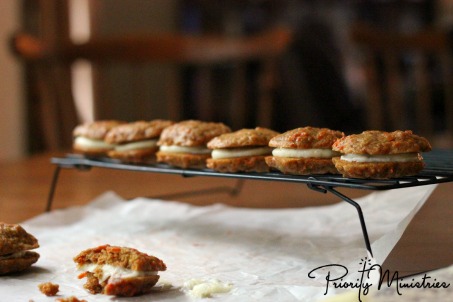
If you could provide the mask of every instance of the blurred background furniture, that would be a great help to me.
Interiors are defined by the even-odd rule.
[[[415,110],[404,111],[400,119],[368,114],[369,97],[367,67],[361,60],[366,48],[362,42],[352,40],[351,30],[360,30],[356,22],[361,21],[379,27],[380,31],[414,33],[436,27],[436,31],[450,32],[453,11],[446,2],[432,1],[383,1],[347,2],[292,0],[225,1],[185,0],[122,1],[118,0],[21,0],[21,26],[15,32],[25,34],[16,36],[39,53],[44,48],[47,53],[27,58],[19,55],[18,63],[24,63],[24,91],[26,95],[28,153],[35,153],[51,149],[67,147],[70,143],[70,131],[77,122],[107,118],[131,120],[174,117],[208,119],[225,122],[234,128],[262,126],[269,126],[280,132],[307,125],[337,129],[349,134],[377,127],[390,131],[397,127],[413,127],[414,131],[430,135],[429,125],[415,126]],[[197,59],[185,57],[189,63],[171,62],[169,56],[175,56],[175,45],[195,49],[196,45],[221,53],[218,65],[202,51]],[[132,57],[146,57],[136,49],[150,46],[151,40],[164,39],[172,51],[159,53],[166,56],[154,61],[148,56],[144,62]],[[440,101],[442,74],[431,52],[428,61],[430,76],[436,84],[436,110],[449,104]],[[415,56],[411,54],[398,61],[406,69]],[[379,54],[379,77],[383,76],[384,55]],[[95,46],[104,47],[100,55],[87,54]],[[436,124],[433,132],[446,132],[444,122]],[[233,56],[246,49],[248,53],[237,60]],[[406,91],[404,103],[411,94],[415,96],[415,91]],[[115,62],[106,57],[115,52]],[[72,54],[69,48],[73,45],[78,47]],[[240,46],[233,55],[231,47]],[[378,105],[373,112],[379,112],[382,107]],[[219,43],[217,48],[212,44],[215,39]],[[126,49],[125,43],[136,44]],[[288,31],[278,38],[278,32]],[[274,38],[280,40],[275,44],[271,42]]]
[[[258,101],[255,108],[249,108],[256,116],[257,125],[270,127],[272,108],[272,91],[274,87],[274,62],[286,49],[291,39],[291,32],[284,28],[276,28],[269,31],[248,37],[197,36],[167,33],[140,35],[128,35],[111,38],[98,38],[79,44],[68,41],[58,45],[54,45],[25,33],[20,33],[14,36],[13,45],[15,52],[32,67],[37,84],[37,90],[41,104],[41,116],[48,149],[58,149],[62,147],[70,147],[72,130],[79,121],[76,115],[70,85],[63,85],[58,72],[52,72],[53,68],[70,70],[70,64],[79,59],[85,59],[97,65],[127,63],[140,65],[150,63],[179,65],[198,69],[201,85],[197,85],[199,98],[197,102],[198,112],[192,116],[185,115],[185,110],[181,95],[177,94],[178,86],[170,87],[173,94],[163,102],[167,108],[167,118],[174,120],[190,118],[225,122],[236,129],[244,126],[247,120],[246,103],[245,69],[243,64],[247,62],[261,62],[258,89]],[[211,68],[228,64],[235,67],[230,80],[231,88],[230,102],[226,104],[215,103],[211,83]],[[94,119],[109,119],[115,117],[112,102],[101,98],[94,103]],[[153,109],[151,100],[130,100],[128,105],[143,113],[142,119],[152,118]],[[224,85],[229,85],[225,80]]]
[[[431,28],[426,28],[411,32],[389,30],[366,23],[358,23],[351,26],[351,41],[361,49],[366,87],[366,122],[369,129],[389,130],[402,129],[411,129],[415,132],[428,138],[437,147],[453,147],[453,55],[449,33],[443,30]]]
[[[178,120],[191,118],[223,122],[235,129],[258,126],[272,127],[273,93],[276,85],[275,62],[286,51],[292,40],[292,33],[287,27],[275,26],[247,35],[214,32],[198,33],[179,31],[126,32],[113,35],[92,35],[84,41],[74,41],[69,34],[69,1],[38,1],[29,5],[31,10],[38,12],[41,31],[37,32],[20,31],[13,36],[12,43],[13,51],[25,63],[29,85],[28,90],[34,102],[29,107],[30,138],[45,138],[31,142],[33,150],[58,150],[71,148],[71,133],[75,125],[87,120],[79,112],[75,102],[73,66],[82,60],[89,63],[93,72],[93,104],[92,115],[87,119],[114,119],[131,120],[161,118]],[[151,78],[145,70],[152,65],[171,66],[172,70],[158,69]],[[88,2],[94,16],[102,9],[93,2]],[[162,95],[156,95],[145,91],[153,88],[166,92]],[[113,93],[123,97],[120,101],[114,101]],[[250,78],[250,64],[253,68],[253,84]],[[152,84],[160,80],[160,88]],[[123,85],[122,90],[118,89],[118,85]],[[253,96],[250,89],[253,85]]]

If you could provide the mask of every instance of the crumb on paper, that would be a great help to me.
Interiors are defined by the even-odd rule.
[[[162,280],[159,280],[157,284],[156,283],[155,288],[157,288],[163,291],[169,290],[173,288],[173,286],[171,282]]]
[[[215,279],[209,280],[191,279],[184,282],[184,288],[190,296],[198,298],[203,298],[212,297],[213,294],[225,293],[229,292],[232,288],[232,284],[228,283],[223,283],[220,281]]]
[[[38,285],[39,290],[44,294],[47,296],[54,296],[58,293],[59,289],[59,286],[60,285],[49,282],[45,282],[47,283],[42,283]]]
[[[74,296],[70,296],[70,297],[63,298],[59,298],[55,301],[58,302],[88,302],[85,300],[79,300],[78,298]]]

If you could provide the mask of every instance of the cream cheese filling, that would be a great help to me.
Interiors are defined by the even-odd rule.
[[[352,162],[409,162],[420,161],[423,159],[420,153],[404,153],[402,154],[377,155],[359,154],[346,154],[341,156],[341,160]]]
[[[211,150],[205,147],[191,147],[181,146],[171,145],[169,146],[160,146],[160,151],[168,153],[181,153],[200,154],[210,154]]]
[[[232,290],[233,286],[231,283],[224,283],[218,280],[214,279],[205,281],[206,280],[195,279],[191,279],[184,282],[184,289],[188,291],[189,295],[196,298],[206,298],[211,297],[216,294],[222,293],[226,293]]]
[[[212,152],[212,158],[214,159],[235,158],[240,157],[255,156],[271,154],[273,149],[274,148],[266,147],[252,147],[248,148],[242,148],[220,149],[214,149]]]
[[[139,141],[128,143],[117,145],[114,147],[115,151],[123,152],[125,151],[136,150],[152,148],[157,146],[157,139],[153,139],[151,140],[147,140]]]
[[[272,151],[272,155],[276,157],[297,158],[331,158],[335,156],[339,156],[341,154],[337,152],[330,149],[299,149],[281,148],[277,148]]]
[[[86,149],[100,149],[98,148],[107,149],[112,149],[116,146],[113,144],[109,144],[102,140],[99,140],[87,138],[82,136],[79,136],[75,138],[74,143],[76,145],[82,147]]]
[[[11,253],[6,255],[0,256],[0,260],[4,260],[11,259],[19,258],[23,257],[26,253],[26,251],[18,251],[20,252]]]
[[[138,271],[127,269],[122,267],[105,264],[104,265],[92,264],[86,264],[78,267],[79,272],[80,271],[93,273],[102,270],[102,276],[98,276],[100,284],[101,283],[110,278],[110,280],[121,278],[143,277],[146,276],[156,275],[159,273],[156,271]]]

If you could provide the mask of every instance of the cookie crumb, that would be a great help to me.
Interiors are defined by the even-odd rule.
[[[58,302],[88,302],[85,300],[79,300],[78,298],[74,296],[70,296],[70,297],[63,298],[59,298],[55,301]]]
[[[54,284],[50,282],[45,282],[47,283],[42,283],[38,285],[39,290],[44,294],[47,296],[54,296],[58,293],[59,289],[59,285],[58,284]]]

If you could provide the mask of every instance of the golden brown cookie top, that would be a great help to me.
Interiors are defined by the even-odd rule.
[[[256,129],[243,129],[230,133],[226,133],[221,135],[214,138],[208,142],[207,147],[211,149],[234,148],[242,147],[263,146],[268,146],[269,140],[279,134],[278,132],[265,128],[259,127],[254,128]]]
[[[0,222],[0,255],[4,255],[12,253],[34,249],[39,247],[38,241],[35,237],[24,230],[20,225],[14,224],[9,224]]]
[[[89,122],[76,126],[73,132],[73,137],[83,136],[92,139],[103,140],[107,133],[113,128],[120,125],[125,123],[124,121],[112,120],[103,120],[99,121]]]
[[[171,145],[191,147],[200,146],[204,146],[213,138],[222,134],[231,132],[231,129],[223,123],[206,122],[195,120],[187,120],[175,124],[164,129],[161,134],[158,144],[160,146],[164,145],[167,146]]]
[[[148,255],[132,248],[106,245],[88,249],[81,252],[73,259],[79,267],[85,264],[93,264],[102,265],[106,264],[125,268],[136,271],[166,271],[166,266],[163,261],[156,257]]]
[[[274,147],[280,148],[303,149],[330,149],[335,141],[339,138],[343,137],[344,133],[340,131],[333,130],[326,128],[321,128],[311,127],[307,126],[309,127],[298,128],[291,130],[276,136],[269,141],[269,146]]]
[[[431,150],[431,146],[427,139],[416,135],[409,130],[405,131],[398,130],[393,132],[371,130],[369,131],[365,131],[360,134],[356,134],[350,135],[338,140],[333,146],[333,150],[346,154],[363,154],[378,155],[393,154],[427,152]]]
[[[146,121],[138,121],[125,124],[119,125],[111,129],[107,134],[104,139],[107,143],[112,144],[121,144],[121,143],[137,141],[148,139],[153,139],[158,138],[163,130],[163,129],[175,123],[169,120],[156,119],[158,120]]]

